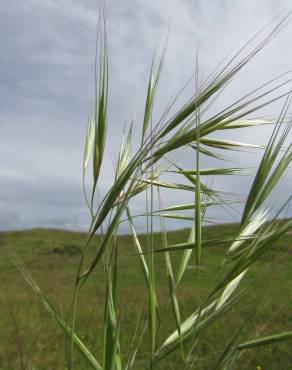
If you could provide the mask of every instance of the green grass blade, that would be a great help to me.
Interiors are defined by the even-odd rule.
[[[132,146],[133,123],[133,122],[132,120],[125,143],[123,139],[117,163],[116,174],[116,178],[118,178],[125,170],[130,161],[131,150]]]
[[[134,226],[130,212],[129,207],[126,207],[126,211],[133,238],[134,243],[137,253],[139,254],[140,262],[147,286],[149,286],[149,270],[146,261],[144,257],[142,248],[138,238],[138,236],[135,230]]]
[[[156,73],[154,73],[154,63],[155,59],[153,56],[150,70],[150,74],[148,84],[147,94],[145,107],[143,123],[142,132],[142,144],[144,141],[146,136],[147,130],[152,119],[153,107],[161,74],[164,62],[166,50],[167,42],[167,38],[165,43]]]
[[[246,171],[246,169],[240,168],[209,168],[209,169],[189,170],[185,170],[177,171],[178,173],[183,174],[205,176],[224,175],[228,175],[241,173],[244,171]]]
[[[280,342],[285,341],[292,338],[292,331],[287,331],[289,332],[284,332],[260,338],[243,343],[239,344],[237,347],[238,350],[242,350],[254,348],[260,346],[272,344]]]
[[[181,318],[178,299],[177,299],[175,282],[174,278],[172,265],[171,260],[169,253],[167,250],[164,254],[166,266],[166,270],[169,290],[170,299],[173,313],[176,325],[177,331],[178,331],[181,344],[181,350],[182,358],[184,361],[184,353],[182,341],[181,326]],[[163,218],[160,219],[160,220],[162,239],[163,247],[167,249],[168,245],[166,230],[165,225]],[[160,194],[159,193],[159,198],[161,204],[160,196]]]
[[[201,207],[203,208],[207,208],[213,206],[226,205],[239,203],[239,201],[225,200],[218,200],[216,201],[208,201],[206,202],[202,201],[201,203]],[[185,204],[173,206],[161,209],[161,212],[176,211],[187,210],[191,210],[195,208],[195,203],[187,203],[189,204]]]
[[[96,45],[95,81],[95,104],[94,115],[95,133],[93,147],[93,179],[92,204],[93,202],[94,194],[101,168],[105,148],[108,118],[107,110],[108,104],[108,55],[107,44],[106,25],[104,4],[102,4],[103,9],[100,10],[99,16],[101,37],[100,38],[99,63],[99,80],[97,83],[96,67],[97,69],[97,61],[98,45]]]
[[[83,171],[85,171],[88,165],[88,164],[92,151],[95,135],[95,123],[93,117],[89,122],[87,130],[85,146],[84,152],[83,167]]]
[[[177,274],[176,282],[175,286],[177,287],[181,281],[182,278],[185,272],[190,259],[192,254],[193,250],[191,247],[190,249],[184,250],[183,255],[181,259]],[[194,235],[195,229],[194,225],[193,225],[188,238],[188,243],[192,244],[195,243],[195,239]]]
[[[95,135],[95,123],[93,118],[91,118],[88,125],[86,137],[84,153],[83,164],[83,189],[86,202],[91,213],[92,215],[93,211],[90,204],[86,193],[85,184],[86,171],[87,169],[89,160],[92,153],[93,146]]]
[[[271,176],[271,171],[276,160],[291,129],[291,124],[288,120],[288,122],[281,133],[280,130],[281,126],[285,119],[286,113],[291,101],[291,96],[288,96],[285,104],[283,107],[277,122],[263,156],[259,166],[248,196],[242,216],[241,224],[245,223],[259,207],[267,197],[275,186],[280,180],[284,172],[291,161],[291,143]]]
[[[265,149],[265,145],[258,145],[245,143],[234,141],[220,139],[216,139],[207,137],[201,139],[201,144],[212,147],[217,149],[232,150],[256,149]]]

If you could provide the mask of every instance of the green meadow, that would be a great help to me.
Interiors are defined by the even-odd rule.
[[[56,230],[33,229],[25,231],[5,232],[1,234],[0,265],[0,370],[66,370],[65,339],[62,331],[46,312],[18,270],[7,255],[3,242],[4,238],[26,265],[44,293],[64,319],[68,319],[68,312],[73,292],[78,260],[87,234]],[[279,332],[292,330],[292,292],[291,288],[292,270],[292,236],[287,233],[275,245],[271,244],[269,250],[252,268],[242,284],[243,295],[237,304],[225,315],[211,325],[203,335],[195,350],[195,364],[189,368],[200,369],[209,369],[232,338],[240,331],[243,341]],[[121,321],[120,334],[122,364],[127,361],[127,356],[131,352],[134,333],[138,322],[140,331],[147,324],[148,294],[133,245],[132,236],[124,235],[118,237],[118,271],[117,314]],[[104,270],[100,263],[80,292],[76,322],[76,332],[97,359],[101,357],[102,329],[104,318]],[[218,267],[229,245],[211,245],[202,248],[202,253],[198,280],[195,273],[193,256],[190,261],[177,294],[183,320],[195,310],[216,275]],[[292,362],[291,340],[242,351],[234,369],[257,369],[270,370],[289,369]],[[175,328],[169,296],[164,257],[162,253],[154,253],[158,303],[158,320],[157,343],[160,344]],[[234,224],[204,227],[202,231],[203,239],[215,239],[234,234],[238,226]],[[157,363],[157,369],[182,369],[182,358],[179,350]],[[136,369],[146,368],[149,355],[149,347],[146,330],[145,336],[137,354]],[[187,239],[190,230],[185,229],[167,233],[171,246]],[[77,352],[75,365],[76,369],[84,370],[90,368]],[[88,253],[88,259],[93,257],[97,247],[99,237],[95,236]],[[173,268],[176,272],[181,251],[171,253]],[[154,234],[154,244],[156,249],[162,246],[161,234]],[[140,235],[141,246],[146,246],[146,235]]]

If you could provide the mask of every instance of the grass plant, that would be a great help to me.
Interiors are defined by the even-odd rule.
[[[289,17],[274,20],[247,43],[226,64],[220,64],[208,79],[202,80],[197,56],[194,93],[172,114],[177,95],[159,119],[154,117],[155,101],[166,55],[166,45],[158,61],[152,60],[146,96],[144,115],[141,124],[141,140],[137,149],[133,144],[133,127],[137,128],[139,122],[131,122],[125,130],[117,160],[113,183],[101,200],[96,192],[103,167],[108,121],[109,70],[106,25],[104,7],[101,3],[97,44],[95,105],[87,130],[83,166],[83,181],[85,198],[91,218],[91,224],[76,267],[71,303],[67,313],[63,315],[41,289],[26,266],[9,245],[5,243],[8,253],[47,312],[60,328],[65,338],[64,350],[67,370],[88,369],[104,370],[161,369],[169,357],[179,359],[180,369],[202,368],[201,356],[210,356],[212,361],[207,369],[235,369],[246,350],[292,338],[292,325],[287,331],[260,336],[247,336],[242,322],[228,334],[228,340],[222,340],[221,350],[214,354],[203,352],[203,342],[212,341],[209,331],[244,302],[247,292],[254,289],[252,282],[247,286],[248,277],[266,254],[292,229],[292,219],[278,220],[289,205],[290,198],[271,209],[268,204],[271,195],[286,174],[292,159],[292,145],[289,141],[291,122],[287,114],[291,101],[291,82],[288,77],[283,81],[279,76],[256,88],[216,113],[209,113],[214,102],[256,56],[287,24]],[[241,208],[241,222],[229,235],[218,235],[213,239],[206,238],[209,229],[202,226],[208,219],[208,210],[214,206],[229,210],[238,200],[233,194],[217,190],[211,185],[213,177],[220,176],[228,181],[229,176],[244,173],[244,168],[226,165],[225,152],[262,150],[262,158],[256,171],[249,193]],[[137,307],[131,328],[127,335],[131,339],[129,347],[125,348],[123,331],[128,330],[123,317],[124,307],[120,305],[131,299],[131,288],[127,299],[120,296],[120,284],[122,271],[120,226],[123,221],[129,224],[134,254],[128,263],[138,265],[147,298],[147,314]],[[103,285],[96,309],[103,314],[97,349],[91,350],[84,339],[78,334],[78,315],[82,291],[97,275]],[[267,145],[255,145],[215,137],[224,129],[231,138],[233,131],[245,128],[252,131],[254,126],[273,125],[273,132]],[[139,215],[147,220],[147,236],[142,240],[135,228],[136,216],[132,214],[131,202],[140,193],[145,193],[145,215]],[[202,270],[205,250],[211,247],[220,246],[220,254],[206,286]],[[184,238],[173,243],[165,221],[168,217],[184,220],[189,228]],[[180,293],[181,285],[191,263],[195,267],[189,287],[193,311],[186,312]],[[189,203],[164,207],[163,189],[172,189],[180,199],[180,193],[187,192],[190,198]],[[157,265],[162,254],[168,288],[167,299],[162,300]],[[261,118],[264,108],[281,99],[284,107],[276,119]],[[202,158],[210,158],[225,163],[213,168],[202,167]],[[180,156],[189,152],[193,159],[193,168],[185,168]],[[162,316],[163,304],[171,308],[171,315],[166,323]],[[154,221],[158,218],[161,231],[159,237],[154,232]],[[80,365],[77,352],[82,355],[84,365]],[[87,177],[90,164],[92,168],[91,181]],[[141,350],[146,353],[141,363]]]

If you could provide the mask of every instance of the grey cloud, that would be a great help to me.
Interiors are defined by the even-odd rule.
[[[1,44],[0,65],[0,177],[1,185],[0,204],[3,224],[9,228],[53,225],[77,227],[89,221],[82,196],[81,168],[86,120],[92,107],[93,87],[93,67],[97,17],[96,0],[88,0],[80,2],[70,0],[22,0],[10,1],[0,0],[0,38]],[[145,2],[138,0],[108,1],[107,5],[110,64],[110,122],[108,151],[104,168],[105,172],[101,185],[102,194],[110,184],[113,172],[113,163],[117,151],[124,122],[130,120],[133,114],[138,120],[142,113],[149,68],[153,52],[157,44],[163,44],[170,19],[171,29],[164,74],[162,80],[156,113],[157,118],[174,91],[181,86],[193,74],[196,49],[199,41],[201,69],[205,76],[230,52],[238,47],[275,16],[291,7],[290,0],[230,1],[153,0]],[[216,107],[221,109],[249,89],[288,69],[292,64],[290,45],[292,26],[288,27],[270,44],[256,60],[253,68],[249,69],[223,96]],[[265,143],[268,137],[268,130],[260,128],[253,131],[252,137],[245,131],[234,134],[233,139]],[[249,180],[235,179],[228,186],[245,195],[250,184]],[[259,156],[239,157],[249,165],[255,165],[259,160]],[[138,199],[132,204],[135,211],[141,210],[143,199]],[[281,104],[276,104],[267,114],[278,114]],[[176,201],[169,191],[166,202]],[[191,83],[184,96],[191,94],[193,87]],[[186,159],[186,165],[193,165],[192,159]],[[225,186],[218,178],[218,186]]]
[[[0,214],[0,230],[14,229],[18,225],[19,221],[19,215],[16,213],[12,211],[6,210],[4,213],[1,209]]]

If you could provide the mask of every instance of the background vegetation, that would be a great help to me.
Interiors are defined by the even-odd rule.
[[[66,362],[63,350],[64,338],[56,325],[47,314],[24,281],[22,277],[1,248],[0,291],[0,370],[27,369],[49,369],[62,370],[66,368]],[[292,262],[291,257],[292,237],[287,234],[260,262],[250,275],[244,286],[256,283],[239,305],[209,330],[198,352],[198,369],[209,369],[217,355],[217,351],[221,351],[240,325],[244,325],[244,332],[247,338],[256,334],[262,336],[285,330],[292,326],[291,310],[292,298],[291,286]],[[67,312],[72,293],[72,284],[78,260],[78,255],[86,238],[86,234],[49,230],[31,230],[19,232],[10,232],[3,235],[27,265],[43,290],[60,310]],[[121,335],[121,341],[126,357],[132,340],[131,334],[135,329],[137,317],[141,309],[142,319],[147,320],[147,293],[134,252],[131,236],[120,236],[120,280],[119,309],[124,325]],[[77,322],[78,331],[95,355],[100,349],[100,340],[103,320],[102,303],[104,296],[101,271],[96,271],[83,292]],[[219,261],[225,253],[225,247],[216,245],[205,249],[202,264],[200,285],[194,278],[194,270],[191,265],[184,276],[179,294],[183,312],[186,316],[191,313],[196,302],[198,290],[207,290]],[[291,341],[276,344],[243,352],[235,368],[248,370],[260,368],[271,370],[286,369],[292,361]],[[156,265],[158,290],[161,303],[161,330],[159,342],[171,332],[172,313],[168,301],[168,287],[165,273],[164,260],[160,254]],[[231,235],[238,225],[221,225],[202,230],[204,236],[213,239],[225,235]],[[161,362],[161,369],[180,369],[181,357],[176,355]],[[188,234],[188,229],[168,233],[170,242],[174,244],[186,238]],[[137,368],[148,359],[147,343],[138,354]],[[78,369],[88,369],[88,366],[79,355],[76,363]],[[178,255],[173,255],[173,263],[178,264]],[[160,241],[160,235],[155,234],[155,240]],[[144,245],[146,240],[144,235],[141,239]]]

